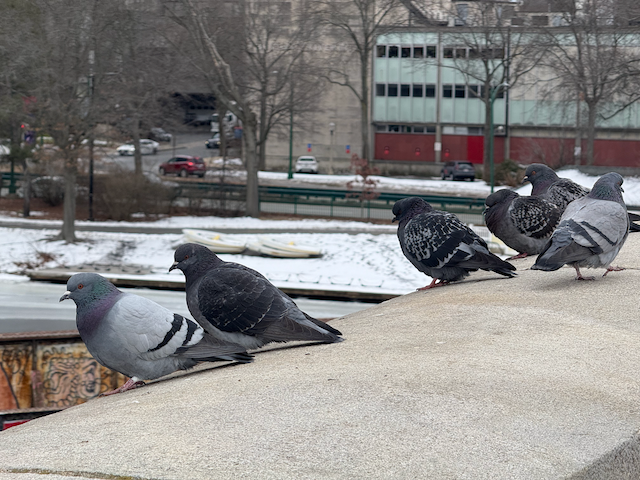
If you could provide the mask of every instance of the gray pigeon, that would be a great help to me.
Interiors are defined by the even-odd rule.
[[[530,164],[526,170],[523,182],[529,181],[533,186],[531,196],[538,196],[558,206],[562,214],[569,203],[588,194],[590,190],[576,183],[569,179],[561,178],[549,167],[543,164]],[[640,225],[633,223],[634,222],[640,220],[640,215],[628,212],[631,232],[640,232]]]
[[[397,201],[393,207],[394,220],[399,222],[397,233],[402,250],[407,259],[419,270],[433,278],[432,283],[418,290],[424,290],[462,279],[478,269],[491,271],[507,277],[515,276],[513,265],[504,261],[489,251],[488,247],[484,240],[454,215],[446,212],[434,210],[430,204],[417,197],[411,197]]]
[[[187,305],[191,313],[204,329],[212,335],[223,340],[237,343],[248,349],[258,348],[271,342],[310,341],[329,343],[342,341],[341,332],[321,321],[311,317],[299,309],[292,299],[277,288],[259,273],[243,265],[223,261],[214,253],[204,246],[195,244],[183,244],[175,252],[175,261],[168,271],[178,268],[185,274]]]
[[[252,362],[252,358],[242,346],[212,337],[193,321],[174,313],[152,301],[133,294],[123,293],[104,277],[94,273],[78,273],[68,279],[67,290],[59,300],[72,299],[77,307],[76,321],[78,330],[91,355],[102,365],[131,378],[118,389],[102,394],[109,395],[126,391],[144,385],[143,379],[154,379],[181,370],[188,369],[203,361],[232,361],[244,363]]]
[[[539,197],[521,196],[515,191],[508,189],[501,189],[486,197],[484,215],[486,225],[491,232],[508,246],[519,253],[509,259],[522,258],[528,255],[539,254],[543,249],[558,223],[562,213],[557,206]]]
[[[617,173],[612,172],[604,175],[597,181],[589,194],[572,202],[567,208],[550,240],[531,268],[535,270],[554,271],[566,264],[572,265],[576,270],[578,280],[591,279],[581,275],[579,267],[595,268],[600,267],[608,268],[604,275],[611,271],[623,270],[621,268],[610,266],[623,245],[629,233],[629,220],[625,204],[622,198],[622,188],[623,178]]]

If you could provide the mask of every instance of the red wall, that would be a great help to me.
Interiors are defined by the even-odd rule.
[[[555,168],[560,166],[574,163],[573,157],[575,141],[571,139],[511,137],[511,159],[523,163],[545,163]],[[375,137],[375,159],[384,160],[435,162],[434,144],[436,135],[377,133]],[[640,168],[640,141],[628,140],[596,140],[594,144],[595,156],[594,166],[611,166]],[[442,135],[442,161],[453,160],[469,160],[474,163],[482,163],[484,138],[480,136]],[[497,164],[504,160],[504,137],[495,137],[494,146],[494,157]],[[583,141],[581,157],[585,158],[586,142]],[[583,159],[582,164],[586,163]]]

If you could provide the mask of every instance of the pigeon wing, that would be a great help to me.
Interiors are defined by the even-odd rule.
[[[220,330],[227,332],[237,332],[251,335],[262,334],[283,312],[281,307],[281,296],[278,290],[261,276],[257,276],[248,270],[237,268],[218,268],[209,272],[199,284],[197,293],[199,309],[207,321]]]
[[[552,234],[560,219],[561,213],[557,206],[539,197],[519,197],[514,200],[509,209],[510,219],[519,232],[528,237],[539,239],[548,237]]]
[[[124,294],[114,305],[106,316],[107,324],[110,325],[128,351],[146,360],[157,359],[177,354],[182,350],[198,343],[203,338],[203,330],[197,323],[173,312],[148,299],[135,295]]]

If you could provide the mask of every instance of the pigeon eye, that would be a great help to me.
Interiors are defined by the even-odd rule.
[[[81,289],[85,286],[83,284],[79,284],[77,288],[80,289]]]
[[[185,260],[189,258],[189,255],[185,255],[184,260],[185,258]]]

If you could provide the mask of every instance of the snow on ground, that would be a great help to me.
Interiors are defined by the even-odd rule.
[[[322,258],[302,259],[281,259],[244,255],[220,255],[224,260],[237,262],[258,270],[279,286],[316,289],[367,291],[398,294],[408,293],[428,283],[429,279],[413,267],[402,255],[395,233],[396,225],[384,226],[352,221],[304,219],[298,220],[261,220],[247,217],[233,218],[205,217],[173,217],[151,222],[95,222],[96,225],[148,226],[209,229],[224,228],[250,228],[263,230],[309,228],[317,229],[318,233],[267,234],[277,240],[320,247],[323,252]],[[41,268],[112,262],[127,265],[136,264],[150,266],[152,271],[148,278],[161,279],[182,279],[181,272],[166,273],[173,260],[173,250],[184,241],[181,234],[145,234],[78,232],[78,236],[82,241],[72,245],[50,240],[58,231],[56,222],[29,220],[50,228],[39,230],[0,227],[0,281],[10,278],[24,279],[15,275],[31,267]],[[399,190],[435,190],[468,196],[470,190],[488,195],[489,187],[483,182],[447,182],[438,180],[396,179],[380,177],[385,183],[384,187]],[[640,178],[627,177],[623,186],[627,205],[640,205]],[[326,184],[331,181],[341,187],[354,176],[304,175],[306,181]],[[559,174],[590,188],[598,177],[584,175],[576,170],[564,170]],[[252,241],[257,235],[245,234],[228,235],[231,240]],[[379,232],[382,227],[389,232],[381,234],[366,233],[350,234],[355,228]],[[321,233],[325,228],[340,228],[346,233],[332,234]],[[522,196],[530,193],[530,185],[517,189]],[[260,173],[284,179],[286,174]],[[15,219],[1,214],[0,219]]]

